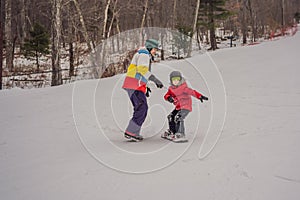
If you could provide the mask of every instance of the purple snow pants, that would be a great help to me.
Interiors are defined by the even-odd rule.
[[[129,123],[126,129],[126,133],[130,135],[140,135],[140,133],[141,127],[145,120],[147,115],[148,109],[147,101],[145,93],[144,93],[141,91],[126,89],[127,92],[134,108],[133,116],[129,122]]]

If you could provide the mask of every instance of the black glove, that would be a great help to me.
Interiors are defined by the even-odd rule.
[[[146,97],[149,97],[151,92],[152,92],[150,88],[148,86],[146,89]]]
[[[207,101],[208,99],[209,98],[202,95],[199,99],[203,104],[203,100]]]
[[[166,99],[171,103],[174,103],[174,99],[170,96]]]
[[[162,82],[158,79],[152,74],[149,78],[149,80],[154,82],[158,88],[162,88],[163,86]]]

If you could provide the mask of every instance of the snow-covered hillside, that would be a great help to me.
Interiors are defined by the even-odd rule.
[[[58,87],[28,90],[13,89],[0,92],[0,198],[5,200],[76,199],[138,199],[149,200],[156,199],[259,200],[279,200],[283,199],[296,200],[300,199],[300,123],[300,81],[299,77],[300,69],[300,33],[295,36],[254,46],[220,50],[209,54],[197,54],[186,60],[157,63],[153,65],[153,72],[168,86],[168,75],[173,70],[180,70],[188,81],[190,86],[209,97],[210,101],[202,104],[194,98],[193,103],[193,111],[186,119],[186,127],[189,143],[177,144],[161,139],[160,134],[167,126],[166,115],[174,108],[162,99],[166,89],[157,89],[152,85],[152,93],[149,99],[149,113],[141,133],[147,138],[141,143],[130,143],[125,141],[122,134],[132,112],[132,107],[125,92],[120,88],[125,75],[119,75],[108,79],[82,81]]]

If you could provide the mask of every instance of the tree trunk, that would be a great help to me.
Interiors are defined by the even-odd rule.
[[[176,14],[177,0],[174,0],[173,9],[172,24],[172,28],[175,29],[176,24],[175,20],[176,22]]]
[[[250,15],[250,19],[252,31],[252,42],[255,42],[256,40],[257,31],[255,25],[255,21],[253,11],[251,0],[248,0],[248,6]]]
[[[190,38],[189,48],[188,52],[187,57],[191,57],[192,49],[193,36],[196,31],[197,26],[198,16],[200,5],[200,0],[197,0],[197,4],[195,10],[195,15],[194,19],[193,28]]]
[[[145,23],[147,13],[148,9],[148,4],[149,0],[146,0],[144,7],[144,11],[142,20],[141,24],[140,28],[141,26],[141,33],[142,39],[142,43],[144,43],[144,37],[143,30]]]
[[[242,16],[241,17],[241,24],[242,40],[242,44],[246,44],[247,42],[247,27],[246,23],[245,10],[245,6],[246,6],[243,0],[241,3],[241,6],[240,11]]]
[[[75,72],[74,68],[75,70],[74,65],[74,53],[73,42],[70,42],[69,45],[69,60],[70,58],[69,63],[70,63],[69,72],[69,76],[70,78],[75,75],[74,70]]]
[[[210,50],[214,50],[213,51],[217,49],[217,43],[216,42],[215,29],[213,24],[212,27],[210,29],[210,40],[211,46]]]
[[[121,32],[120,26],[119,13],[118,13],[116,17],[116,23],[117,33],[120,34]]]
[[[119,13],[117,13],[116,18],[116,23],[117,35],[118,33],[117,38],[117,51],[120,52],[121,51],[120,46],[120,28],[119,23],[120,25],[119,17]]]
[[[102,38],[105,39],[107,38],[106,27],[107,27],[108,17],[108,12],[111,0],[108,0],[105,10],[104,16],[103,31]]]
[[[209,7],[209,16],[210,20],[209,18],[210,36],[210,40],[211,46],[210,50],[214,50],[213,51],[217,49],[216,39],[215,32],[215,27],[213,14],[214,14],[213,2],[214,1],[210,0]]]
[[[6,0],[5,3],[5,32],[6,50],[6,68],[10,71],[14,70],[13,69],[13,45],[12,28],[12,21],[11,16],[12,12],[11,7],[11,0]]]
[[[197,42],[199,50],[201,50],[201,40],[199,28],[197,30]]]
[[[71,0],[73,1],[76,8],[77,12],[79,16],[80,22],[82,26],[83,30],[83,34],[84,38],[87,43],[88,48],[89,52],[93,51],[93,47],[91,45],[90,39],[88,33],[85,23],[81,10],[79,4],[77,0]]]
[[[3,25],[2,27],[3,21],[2,23],[3,18],[2,11],[3,5],[3,1],[1,1],[0,4],[0,90],[2,90],[2,79],[3,63]]]
[[[142,20],[141,24],[141,28],[142,30],[145,24],[146,17],[148,9],[148,6],[149,0],[146,0],[145,3],[144,7],[144,11]]]
[[[285,13],[285,8],[284,3],[285,5],[285,0],[282,0],[281,5],[282,3],[281,7],[281,11],[282,17],[281,15],[282,21],[282,25],[281,23],[282,29],[285,27],[285,16],[284,11]]]
[[[52,0],[52,79],[51,86],[55,86],[63,84],[62,83],[62,76],[60,62],[60,51],[61,31],[61,6],[62,0]]]
[[[21,44],[24,44],[24,41],[27,36],[26,33],[27,33],[26,28],[26,15],[27,5],[26,7],[27,3],[26,5],[25,0],[20,0],[21,11],[20,13],[21,27],[20,40]]]
[[[164,43],[164,37],[166,37],[166,33],[164,32],[162,32],[161,35],[161,60],[165,60]]]
[[[113,14],[109,28],[107,35],[107,38],[111,37],[110,36],[113,25],[113,23],[115,19],[116,15],[116,5],[117,7],[118,0],[116,0],[114,4],[113,10]]]
[[[15,34],[12,41],[12,59],[14,60],[15,51],[16,47],[16,43],[18,38],[16,34]]]
[[[39,59],[37,49],[35,53],[37,67],[37,71],[39,72]]]
[[[76,33],[73,33],[73,28],[74,30],[73,24],[74,26],[73,20],[71,16],[71,4],[69,4],[68,7],[68,41],[67,39],[69,46],[69,76],[70,78],[75,75],[74,72],[74,49],[73,45],[74,37],[73,35]]]

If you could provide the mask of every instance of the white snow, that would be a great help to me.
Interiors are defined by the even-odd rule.
[[[161,139],[160,134],[167,126],[166,116],[174,107],[162,99],[166,89],[157,89],[152,84],[152,93],[149,99],[149,113],[141,133],[147,138],[141,143],[126,143],[121,133],[126,127],[132,111],[132,107],[125,92],[121,88],[123,75],[100,80],[79,81],[75,83],[51,88],[28,90],[13,89],[0,91],[0,198],[8,200],[21,199],[31,200],[52,199],[107,199],[166,199],[267,200],[298,200],[300,196],[300,121],[300,61],[299,57],[300,45],[300,33],[294,36],[249,47],[241,47],[221,50],[208,54],[196,55],[186,60],[159,63],[153,66],[153,72],[168,86],[168,74],[174,69],[182,71],[190,86],[209,97],[211,101],[201,104],[197,99],[193,100],[193,111],[186,119],[186,130],[189,140],[187,144],[175,144]],[[220,70],[221,78],[215,67]]]

